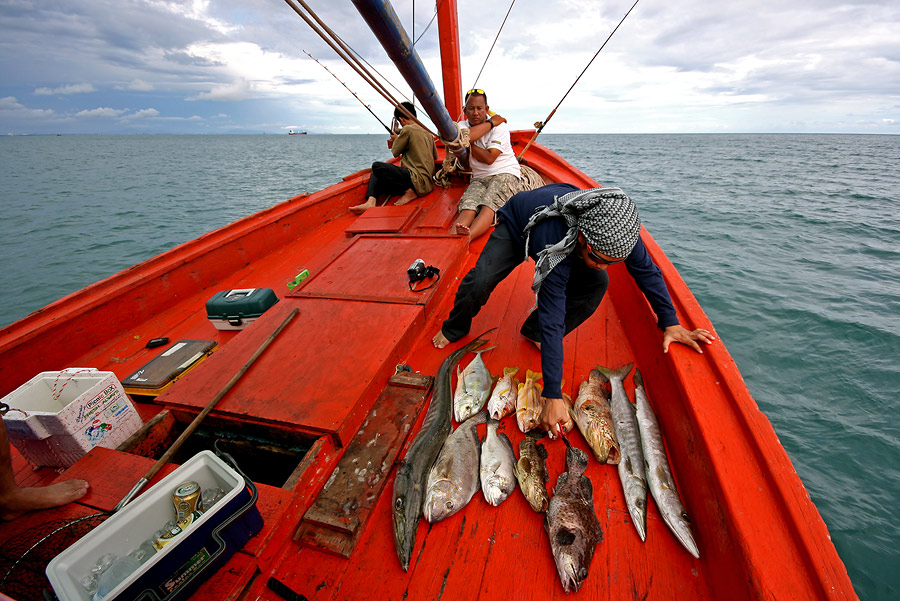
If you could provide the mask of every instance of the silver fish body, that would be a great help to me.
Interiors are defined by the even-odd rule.
[[[559,476],[544,521],[559,578],[566,593],[578,591],[587,577],[590,565],[597,545],[602,539],[602,531],[593,504],[591,481],[584,474],[588,461],[588,456],[584,451],[572,446],[564,439],[567,445],[566,458],[566,471]]]
[[[699,550],[690,527],[690,521],[676,488],[667,457],[660,427],[646,394],[640,372],[636,370],[634,375],[637,419],[639,426],[650,491],[664,521],[680,542],[694,557],[699,559]]]
[[[490,505],[496,506],[503,502],[514,491],[516,484],[515,467],[516,461],[512,444],[506,434],[497,431],[499,422],[490,418],[487,423],[487,434],[482,445],[480,471],[481,488],[485,498]]]
[[[482,353],[494,347],[474,352],[477,356],[460,372],[457,367],[457,386],[454,398],[454,416],[457,423],[462,423],[478,412],[484,407],[491,392],[492,377],[481,356]]]
[[[514,376],[518,371],[518,367],[507,367],[503,369],[503,374],[498,378],[487,404],[488,413],[492,419],[499,420],[515,411],[518,388],[518,381]]]
[[[465,354],[485,344],[486,340],[479,338],[450,354],[442,363],[435,382],[434,392],[421,427],[403,459],[398,466],[392,496],[392,516],[396,550],[404,572],[408,569],[422,508],[426,479],[444,442],[451,430],[452,393],[451,382],[452,369]]]
[[[610,408],[621,457],[617,467],[619,477],[623,487],[627,507],[633,523],[642,541],[646,539],[646,522],[647,484],[643,451],[635,410],[627,395],[624,386],[624,379],[633,367],[633,362],[614,370],[597,365],[598,371],[610,380],[611,392]]]
[[[452,516],[463,508],[480,488],[479,470],[481,449],[481,442],[476,429],[477,424],[484,423],[485,413],[479,412],[462,424],[446,439],[434,464],[428,475],[423,510],[423,514],[428,523],[434,523]]]

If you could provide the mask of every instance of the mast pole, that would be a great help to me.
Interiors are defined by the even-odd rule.
[[[438,0],[438,25],[443,85],[445,105],[451,116],[459,114],[463,105],[461,85],[461,71],[457,0]]]
[[[421,103],[425,111],[437,128],[442,139],[450,141],[457,139],[458,132],[455,122],[447,108],[443,105],[434,85],[412,45],[389,1],[385,0],[353,0],[353,3],[362,16]]]

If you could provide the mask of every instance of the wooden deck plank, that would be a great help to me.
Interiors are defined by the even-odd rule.
[[[366,233],[399,233],[415,219],[420,211],[419,207],[413,204],[398,206],[391,205],[374,207],[367,210],[344,230],[348,236]]]

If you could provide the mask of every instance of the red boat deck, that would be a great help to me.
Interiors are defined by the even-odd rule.
[[[220,349],[151,403],[137,403],[145,421],[163,409],[191,417],[209,401],[296,306],[300,312],[217,407],[211,417],[220,421],[258,425],[311,438],[315,443],[285,487],[260,485],[259,506],[267,525],[191,598],[277,601],[280,597],[265,586],[271,576],[309,599],[378,599],[563,598],[540,515],[531,510],[518,490],[496,509],[479,494],[460,513],[436,525],[420,524],[409,572],[403,572],[395,555],[390,513],[393,472],[375,488],[378,495],[359,527],[359,539],[347,558],[294,540],[302,519],[360,429],[394,417],[375,408],[398,363],[420,373],[433,376],[452,347],[437,352],[429,341],[450,309],[459,278],[474,264],[485,238],[468,248],[460,237],[446,235],[462,188],[440,189],[406,207],[375,209],[358,218],[346,210],[360,199],[367,171],[319,193],[296,198],[189,243],[70,296],[0,331],[1,396],[35,373],[77,365],[112,371],[122,380],[161,351],[143,348],[149,338],[216,340]],[[665,356],[651,310],[622,266],[612,266],[609,295],[595,315],[565,340],[565,390],[572,394],[595,364],[616,367],[632,361],[640,368],[666,437],[670,460],[700,548],[701,560],[690,557],[663,523],[652,500],[649,504],[646,542],[641,542],[629,518],[615,468],[591,461],[587,474],[594,484],[594,505],[604,533],[581,595],[591,599],[852,599],[856,596],[824,526],[765,417],[758,411],[725,347],[718,341],[701,355],[677,345]],[[113,507],[153,461],[135,454],[96,448],[59,478],[88,478],[93,489],[81,502],[52,511],[34,512],[0,528],[0,539],[46,521]],[[498,326],[484,360],[494,375],[507,365],[540,371],[539,353],[517,333],[533,301],[530,264],[525,264],[501,285],[474,323],[473,334]],[[203,303],[219,289],[272,287],[281,301],[241,332],[216,331],[207,319]],[[712,326],[671,264],[645,231],[644,240],[665,275],[682,322],[688,328]],[[530,163],[550,181],[566,180],[585,187],[595,183],[541,146],[533,146]],[[418,257],[442,270],[436,287],[419,293],[408,290],[406,269]],[[551,490],[564,466],[563,443],[546,441]],[[57,478],[52,470],[32,470],[17,456],[18,481],[27,485]],[[517,449],[523,436],[510,416],[500,424]],[[313,275],[292,292],[285,287],[304,268]],[[424,411],[413,428],[399,437],[408,445]],[[579,434],[571,435],[574,445],[587,448]],[[625,388],[634,393],[630,375]]]

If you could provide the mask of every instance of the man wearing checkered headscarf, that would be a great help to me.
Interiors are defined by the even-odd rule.
[[[563,337],[587,320],[596,310],[604,296],[608,285],[607,267],[622,262],[656,313],[659,328],[663,330],[663,347],[666,352],[671,342],[681,342],[702,353],[697,341],[712,342],[713,336],[706,330],[689,331],[680,326],[660,269],[655,265],[640,238],[641,222],[636,206],[619,188],[596,188],[581,191],[571,184],[557,183],[514,195],[497,214],[498,222],[475,266],[460,283],[452,310],[433,340],[437,349],[460,339],[470,332],[472,321],[498,284],[526,259],[535,259],[533,289],[538,300],[519,331],[524,337],[540,347],[542,361],[544,409],[540,423],[553,437],[556,424],[571,430],[572,422],[562,396]]]

